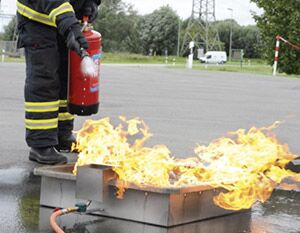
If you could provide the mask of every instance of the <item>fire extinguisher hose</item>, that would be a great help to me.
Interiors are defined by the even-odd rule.
[[[51,214],[50,219],[50,223],[51,227],[55,233],[64,233],[64,231],[60,228],[56,222],[56,218],[60,216],[68,214],[74,212],[78,211],[80,209],[77,207],[73,207],[75,208],[68,208],[60,210],[55,211]]]
[[[81,31],[83,32],[88,25],[88,21],[89,17],[87,16],[83,16],[83,20],[81,21],[83,21],[83,25]]]

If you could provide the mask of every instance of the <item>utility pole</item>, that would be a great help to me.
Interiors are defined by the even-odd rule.
[[[199,47],[205,48],[206,52],[210,50],[221,50],[221,43],[219,39],[219,35],[217,30],[215,26],[213,25],[216,20],[215,13],[215,0],[193,0],[192,11],[191,16],[189,20],[187,29],[183,39],[183,44],[182,44],[180,53],[183,54],[187,52],[189,47],[189,42],[194,40],[196,48],[201,48]]]
[[[182,19],[178,18],[178,30],[177,45],[177,58],[180,54],[180,41],[181,27],[181,20]]]
[[[230,32],[229,47],[229,60],[231,63],[232,59],[232,41],[233,25],[233,9],[231,8],[227,8],[230,12],[231,10],[231,19]]]

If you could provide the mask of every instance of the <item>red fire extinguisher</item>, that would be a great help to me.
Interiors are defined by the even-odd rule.
[[[69,51],[69,69],[68,92],[68,112],[72,114],[84,116],[95,114],[98,112],[99,104],[99,85],[101,50],[101,34],[87,26],[87,21],[84,20],[85,24],[83,31],[83,33],[87,40],[89,44],[87,51],[86,49],[87,54],[95,67],[95,72],[92,74],[87,74],[82,71],[81,66],[82,59],[84,59],[77,54],[73,51]]]

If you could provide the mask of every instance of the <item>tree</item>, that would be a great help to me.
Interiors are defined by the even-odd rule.
[[[137,14],[133,9],[132,5],[126,4],[120,0],[103,0],[100,9],[99,16],[94,24],[95,29],[101,33],[103,38],[103,47],[104,51],[119,52],[132,52],[137,53],[141,52],[141,42],[138,33],[138,29],[140,18]]]
[[[11,41],[15,39],[14,36],[16,24],[16,17],[14,16],[7,26],[4,27],[4,32],[2,38],[2,40],[7,41]]]
[[[229,54],[230,35],[231,28],[232,26],[232,36],[233,34],[232,40],[233,44],[232,42],[233,47],[231,48],[240,48],[240,46],[238,43],[238,41],[240,26],[235,20],[227,19],[228,20],[218,21],[215,24],[219,34],[220,41],[223,42],[225,51]]]
[[[169,54],[175,54],[177,49],[178,31],[178,26],[179,18],[175,11],[171,7],[167,5],[168,6],[164,6],[150,14],[144,16],[140,24],[140,37],[142,41],[143,49],[144,53],[148,53],[150,49],[151,49],[161,56],[167,49]]]
[[[257,26],[253,25],[248,25],[250,26],[242,26],[240,30],[241,31],[241,35],[239,40],[242,48],[244,49],[245,57],[250,58],[259,58],[262,56],[263,42],[261,38],[261,34],[259,29]]]
[[[275,39],[276,35],[279,35],[286,39],[295,43],[300,44],[300,29],[299,25],[300,15],[300,1],[286,0],[250,0],[255,3],[264,10],[263,14],[254,16],[258,26],[262,34],[262,38],[265,44],[265,52],[267,60],[271,64],[273,63],[274,55]],[[289,74],[300,74],[300,51],[297,51],[290,47],[286,45],[282,44],[280,51],[280,61],[278,65],[279,71],[288,73]]]
[[[229,55],[229,42],[231,26],[233,32],[232,41],[233,49],[243,49],[245,57],[250,58],[257,58],[261,57],[262,43],[261,38],[260,31],[258,27],[254,25],[246,26],[241,26],[234,20],[229,19],[225,20],[216,22],[216,26],[219,33],[220,39],[224,44],[225,50]]]

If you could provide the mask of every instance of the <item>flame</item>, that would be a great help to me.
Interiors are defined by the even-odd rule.
[[[118,125],[115,128],[108,117],[97,121],[87,120],[77,134],[77,143],[73,148],[80,151],[74,171],[76,173],[77,166],[89,164],[102,164],[112,166],[118,177],[117,185],[119,189],[117,195],[121,198],[127,186],[132,183],[139,186],[174,187],[208,185],[213,188],[220,188],[225,191],[214,197],[214,203],[224,209],[237,210],[250,208],[256,201],[264,202],[269,198],[275,188],[287,177],[300,181],[300,175],[286,169],[286,165],[297,157],[289,151],[288,146],[280,143],[271,131],[280,124],[276,121],[272,126],[263,128],[254,127],[249,130],[240,129],[212,142],[208,146],[200,145],[195,148],[195,155],[186,159],[177,159],[171,156],[170,150],[164,145],[156,145],[152,147],[146,147],[145,144],[151,137],[148,126],[140,119],[136,118],[128,120],[122,116]]]

